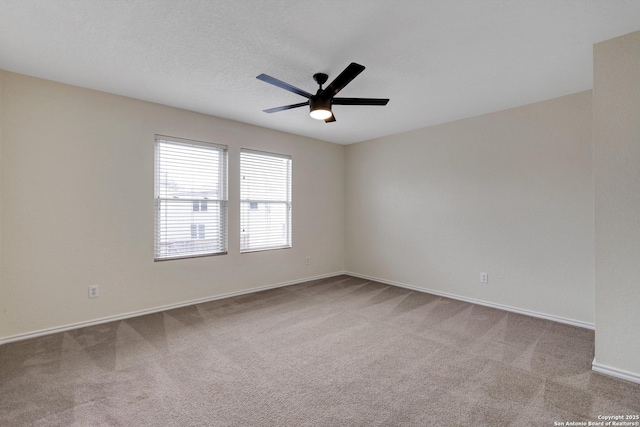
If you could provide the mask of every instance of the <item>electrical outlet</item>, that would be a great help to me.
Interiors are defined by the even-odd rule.
[[[100,296],[99,293],[99,286],[97,285],[90,285],[88,288],[88,297],[91,298],[96,298]]]
[[[311,261],[311,259],[308,255],[305,260],[306,265],[310,265]]]
[[[480,275],[480,282],[484,284],[487,284],[488,282],[488,273],[484,272],[481,272]]]

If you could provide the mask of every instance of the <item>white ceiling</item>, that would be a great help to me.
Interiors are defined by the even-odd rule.
[[[640,1],[612,0],[468,0],[322,0],[0,0],[0,69],[155,102],[341,144],[347,144],[565,95],[592,88],[592,44],[640,29]],[[272,114],[262,113],[263,109],[305,101],[305,99],[254,78],[263,72],[312,93],[316,90],[312,75],[320,71],[329,74],[329,82],[352,61],[368,67],[340,93],[340,97],[372,97],[391,98],[387,107],[357,106],[333,106],[337,121],[329,124],[311,119],[305,107]]]

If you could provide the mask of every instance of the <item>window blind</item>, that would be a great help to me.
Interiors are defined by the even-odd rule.
[[[241,156],[241,252],[286,248],[291,247],[292,236],[291,223],[291,197],[292,161],[290,156],[278,154],[242,149]]]
[[[225,254],[227,250],[227,147],[209,143],[155,135],[155,259],[160,260],[219,254]]]

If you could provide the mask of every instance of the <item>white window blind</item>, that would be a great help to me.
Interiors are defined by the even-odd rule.
[[[225,254],[227,250],[227,147],[209,143],[155,135],[155,259],[160,260],[201,256],[215,254]]]
[[[291,225],[291,197],[292,163],[291,156],[241,149],[241,252],[286,248],[291,247],[292,236]]]

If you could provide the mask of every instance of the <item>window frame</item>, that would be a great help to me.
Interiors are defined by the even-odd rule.
[[[154,139],[154,262],[223,255],[228,255],[228,146],[214,143],[155,134]],[[166,197],[161,196],[160,173],[161,168],[160,147],[161,142],[178,146],[200,147],[219,151],[220,158],[217,169],[220,198],[213,198],[204,196],[200,198],[192,197]],[[209,213],[213,205],[219,205],[219,214],[214,228],[219,237],[219,250],[206,252],[199,251],[183,252],[177,255],[168,255],[159,250],[159,246],[165,241],[168,230],[164,231],[161,223],[163,200],[166,204],[169,200],[183,202],[193,214],[201,212]],[[201,219],[191,217],[190,230],[196,225],[196,237],[188,239],[183,240],[197,243],[205,239],[205,227]],[[194,210],[197,202],[199,209]],[[208,207],[202,209],[203,204]]]
[[[293,159],[291,155],[284,154],[245,148],[240,148],[239,172],[240,180],[240,195],[239,199],[240,211],[240,253],[242,254],[283,249],[289,249],[293,247],[293,216],[292,203],[293,181]],[[275,158],[280,158],[288,161],[286,180],[286,200],[277,200],[261,199],[243,198],[243,153]],[[248,204],[247,210],[250,211],[254,210],[262,204],[284,204],[286,215],[286,241],[284,245],[263,246],[251,248],[243,247],[243,239],[242,235],[243,231],[243,204]]]

